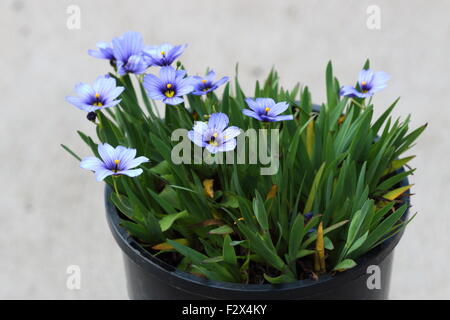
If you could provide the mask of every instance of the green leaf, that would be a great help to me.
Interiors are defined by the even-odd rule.
[[[298,281],[297,279],[292,276],[288,274],[283,274],[279,276],[275,277],[271,277],[266,274],[264,274],[264,277],[269,283],[274,284],[288,283]]]
[[[228,235],[227,234],[224,238],[223,247],[223,259],[224,261],[233,265],[237,265],[237,259],[234,248],[231,244],[231,237]]]
[[[335,271],[344,271],[352,268],[356,266],[357,265],[355,261],[351,259],[346,259],[344,260],[338,264],[332,269]]]
[[[116,207],[119,211],[130,219],[136,222],[143,222],[144,218],[140,211],[135,211],[129,200],[126,196],[122,195],[119,197],[115,192],[111,193],[111,200]]]
[[[323,172],[325,168],[325,163],[323,163],[317,173],[315,177],[309,194],[304,210],[304,214],[311,212],[315,197],[317,193],[317,190],[319,186]]]
[[[368,236],[369,231],[368,231],[365,233],[358,239],[353,243],[347,253],[347,256],[351,255],[351,254],[364,244]]]
[[[61,147],[74,157],[76,159],[79,161],[83,160],[73,151],[68,147],[66,145],[62,144],[61,143]]]
[[[223,226],[218,227],[209,231],[208,233],[211,234],[223,235],[227,235],[232,233],[234,232],[233,228],[227,225],[223,225]]]
[[[264,202],[261,196],[257,190],[254,192],[256,193],[256,197],[253,201],[253,211],[259,224],[263,230],[268,231],[269,226],[267,213],[264,204]]]
[[[302,214],[298,214],[293,223],[290,231],[289,238],[289,259],[288,263],[290,264],[291,268],[293,268],[293,262],[297,259],[298,253],[300,249],[304,235],[305,235],[304,228],[304,218]]]
[[[188,212],[185,210],[177,213],[166,215],[160,220],[159,221],[160,226],[162,231],[164,232],[170,229],[173,223],[177,220],[184,217],[188,216]]]
[[[324,248],[328,250],[333,250],[334,248],[334,246],[330,238],[326,237],[324,237]]]
[[[326,72],[326,78],[327,98],[327,104],[330,109],[332,109],[336,106],[338,94],[337,93],[337,88],[335,87],[335,83],[333,73],[332,64],[330,60],[327,65]]]

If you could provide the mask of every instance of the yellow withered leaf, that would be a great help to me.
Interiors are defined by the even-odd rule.
[[[214,198],[214,194],[213,185],[214,179],[206,179],[203,181],[204,191],[205,195],[206,195],[211,198]]]
[[[316,246],[315,249],[316,250],[315,255],[315,261],[314,268],[315,272],[322,273],[326,272],[325,261],[325,251],[324,247],[323,228],[323,224],[321,221],[320,223],[317,230]]]
[[[269,191],[266,197],[266,201],[267,200],[271,199],[275,197],[278,189],[278,186],[274,184]]]
[[[412,187],[412,185],[408,185],[408,186],[401,187],[396,189],[389,192],[384,195],[383,196],[384,199],[392,201],[396,199]]]
[[[151,246],[152,249],[161,251],[162,250],[169,250],[174,249],[173,246],[166,242]],[[188,240],[184,238],[179,238],[181,239],[174,239],[173,241],[177,242],[186,246],[188,246]]]
[[[410,161],[415,158],[414,154],[413,156],[411,156],[400,159],[393,160],[391,164],[388,169],[386,169],[383,173],[383,175],[386,175],[399,169],[405,165]]]

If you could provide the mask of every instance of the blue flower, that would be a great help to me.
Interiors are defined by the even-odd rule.
[[[156,66],[170,66],[183,52],[187,45],[180,45],[174,46],[170,44],[166,43],[159,46],[149,46],[144,49],[144,53],[148,58],[151,65]]]
[[[93,57],[101,59],[106,59],[112,61],[114,60],[114,55],[111,43],[103,42],[98,42],[96,45],[98,49],[99,50],[91,50],[93,49],[88,50],[88,54],[92,56]]]
[[[243,109],[243,114],[256,119],[260,121],[267,122],[281,121],[288,120],[293,120],[293,115],[278,115],[287,110],[289,106],[286,102],[275,103],[273,99],[269,98],[258,98],[255,100],[248,98],[245,101],[251,110],[247,109]]]
[[[143,85],[151,99],[163,101],[165,104],[174,105],[180,104],[184,101],[182,96],[188,94],[193,91],[192,81],[190,77],[185,77],[187,71],[181,70],[176,70],[169,66],[160,68],[159,78],[151,73],[144,76]]]
[[[116,83],[115,79],[108,76],[99,76],[92,86],[85,83],[80,83],[74,87],[78,96],[76,97],[70,96],[66,97],[66,101],[87,112],[91,112],[117,105],[121,100],[115,100],[123,91],[125,87],[116,87]]]
[[[188,138],[198,146],[206,148],[210,153],[227,152],[235,149],[237,143],[235,137],[239,135],[241,131],[238,127],[233,126],[226,128],[228,124],[229,120],[228,116],[223,113],[213,113],[206,124],[206,122],[197,121],[192,130],[188,132]]]
[[[137,32],[133,32],[129,31],[131,32],[126,32],[123,36],[112,39],[112,49],[118,73],[122,76],[127,73],[142,74],[149,66],[149,60],[145,57],[143,52],[144,46],[143,40],[141,34]]]
[[[215,73],[212,69],[205,77],[195,76],[192,77],[193,80],[194,90],[191,94],[198,95],[203,95],[215,90],[220,86],[229,80],[229,78],[227,77],[223,77],[219,80],[215,82],[214,81],[215,76],[217,75]]]
[[[115,176],[120,175],[126,175],[130,177],[135,177],[141,174],[144,170],[140,169],[133,169],[141,164],[149,161],[149,159],[142,156],[135,158],[137,150],[119,146],[115,148],[108,144],[98,144],[98,152],[101,158],[93,157],[87,157],[82,160],[80,166],[85,169],[90,170],[95,172],[96,181],[101,181],[111,175]]]
[[[384,72],[374,72],[369,69],[367,70],[361,70],[358,77],[359,90],[351,86],[343,86],[340,91],[341,96],[364,98],[372,96],[374,93],[383,89],[387,86],[387,81],[391,78],[388,74]]]

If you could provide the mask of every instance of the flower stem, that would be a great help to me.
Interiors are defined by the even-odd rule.
[[[118,191],[116,180],[116,176],[113,176],[113,183],[116,195],[117,195],[120,200],[120,195]]]
[[[363,100],[362,104],[358,103],[355,99],[352,99],[352,102],[361,109],[363,110],[365,109],[365,105]]]

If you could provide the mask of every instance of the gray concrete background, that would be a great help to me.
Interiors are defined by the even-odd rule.
[[[128,30],[140,31],[148,44],[171,43],[190,43],[182,59],[192,73],[204,71],[208,65],[222,75],[232,75],[236,61],[240,63],[241,80],[244,88],[250,89],[256,79],[262,79],[274,64],[279,71],[284,85],[290,87],[299,81],[310,86],[315,102],[324,100],[324,72],[327,61],[332,58],[336,73],[342,83],[353,84],[364,59],[371,58],[373,69],[388,71],[392,76],[389,87],[375,97],[378,114],[398,96],[402,97],[395,114],[403,116],[412,113],[414,126],[429,122],[429,127],[412,153],[419,155],[412,164],[419,168],[413,178],[413,212],[419,212],[397,249],[391,292],[391,298],[450,299],[449,248],[449,187],[450,172],[448,168],[450,99],[449,80],[450,37],[449,1],[390,0],[352,1],[236,1],[107,1],[5,0],[0,3],[1,72],[0,93],[1,100],[0,135],[1,174],[0,267],[0,298],[51,299],[126,299],[124,275],[120,253],[106,225],[102,195],[103,184],[95,182],[92,175],[78,168],[78,164],[59,147],[60,142],[69,145],[83,156],[90,154],[76,134],[78,128],[93,135],[93,128],[84,118],[84,113],[64,102],[64,96],[72,93],[73,85],[80,81],[92,82],[96,76],[109,70],[106,62],[89,57],[85,52],[98,41],[110,39]],[[66,288],[66,267],[79,264],[82,272],[81,290],[71,291]],[[73,3],[81,8],[81,30],[68,30],[66,8]],[[368,30],[366,8],[373,3],[381,8],[381,30]]]

